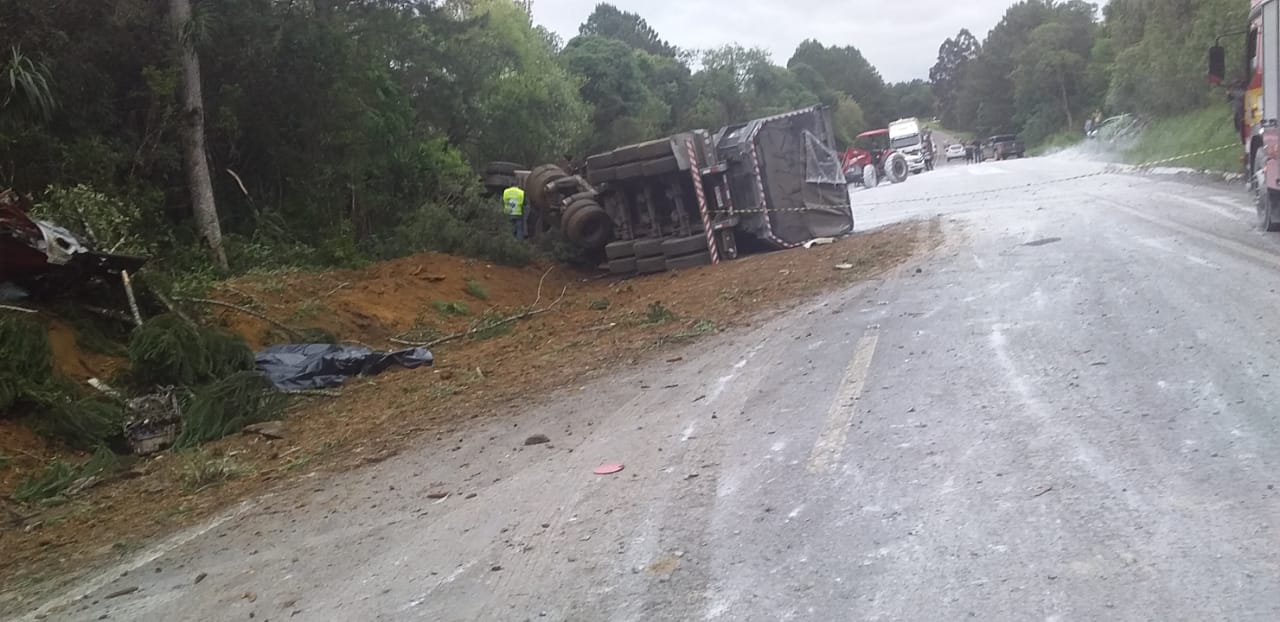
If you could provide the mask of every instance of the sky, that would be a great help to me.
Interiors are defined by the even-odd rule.
[[[683,49],[704,49],[735,42],[748,47],[761,47],[771,51],[775,63],[784,66],[799,43],[810,37],[828,45],[855,45],[889,83],[927,77],[930,68],[936,61],[938,48],[945,39],[968,27],[980,41],[1016,0],[716,0],[614,0],[610,2],[622,10],[639,14],[668,42]],[[533,0],[533,19],[569,41],[600,0]]]

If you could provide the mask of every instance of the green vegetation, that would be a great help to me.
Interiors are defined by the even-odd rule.
[[[676,321],[679,319],[675,313],[666,307],[660,302],[652,302],[647,309],[645,319],[645,324],[651,326],[657,326]]]
[[[133,333],[129,346],[129,354],[134,381],[145,386],[196,386],[254,368],[253,354],[242,339],[224,332],[191,325],[177,315],[161,315],[149,320]]]
[[[466,303],[458,301],[448,301],[438,300],[433,302],[433,306],[441,316],[466,316],[471,314],[471,310]]]
[[[685,330],[680,332],[673,336],[674,340],[688,340],[714,333],[721,331],[719,325],[711,320],[703,319],[695,322]]]
[[[1124,155],[1126,161],[1135,164],[1139,164],[1225,146],[1233,147],[1215,152],[1169,162],[1167,166],[1226,172],[1243,172],[1241,157],[1243,149],[1235,132],[1230,110],[1224,105],[1215,105],[1211,107],[1154,121],[1138,138],[1137,142]]]
[[[488,289],[481,283],[475,280],[467,280],[465,287],[465,292],[472,297],[482,301],[487,301],[490,296]]]
[[[1018,132],[1029,146],[1054,147],[1066,144],[1069,137],[1082,135],[1087,118],[1127,113],[1146,118],[1167,118],[1199,111],[1223,97],[1205,82],[1206,52],[1219,34],[1243,29],[1249,4],[1233,0],[1199,0],[1192,2],[1145,2],[1117,0],[1105,4],[1098,21],[1095,4],[1078,1],[1022,0],[1009,8],[1002,19],[981,43],[967,28],[941,45],[937,62],[930,75],[943,125],[984,136]],[[1241,60],[1243,36],[1225,37],[1229,58]],[[1222,127],[1229,132],[1232,121],[1227,117]],[[1243,63],[1229,63],[1229,67],[1243,67]]]
[[[76,465],[60,460],[55,460],[50,463],[39,473],[22,481],[14,491],[12,498],[19,503],[40,503],[51,504],[62,500],[64,494],[78,482],[102,475],[119,467],[119,461],[112,452],[104,448],[99,448],[82,464]]]
[[[212,455],[202,450],[193,450],[182,455],[180,479],[184,488],[190,492],[198,492],[204,489],[229,481],[247,473],[247,469],[230,457]]]
[[[504,321],[507,315],[496,309],[488,309],[469,326],[470,338],[477,341],[490,339],[509,334],[513,331],[512,323]],[[520,311],[516,311],[511,314],[516,315]]]
[[[611,307],[611,303],[608,298],[599,298],[591,301],[589,305],[589,309],[597,311],[606,311]]]
[[[263,377],[254,371],[241,371],[192,390],[182,404],[183,428],[174,445],[177,448],[189,448],[236,433],[248,425],[278,418],[283,410],[287,397],[274,391]]]

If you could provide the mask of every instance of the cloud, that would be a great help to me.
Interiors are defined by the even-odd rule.
[[[843,3],[818,0],[747,0],[711,2],[660,0],[620,0],[612,3],[620,9],[640,14],[666,40],[681,48],[708,48],[735,42],[749,47],[756,46],[770,50],[776,63],[785,64],[798,44],[808,38],[830,45],[854,45],[876,66],[887,81],[893,82],[928,77],[929,68],[935,63],[940,43],[967,27],[981,40],[1016,0],[853,0]],[[534,21],[561,35],[566,41],[576,35],[579,26],[593,10],[598,0],[533,0]]]

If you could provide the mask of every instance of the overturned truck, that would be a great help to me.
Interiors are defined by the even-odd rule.
[[[570,175],[554,164],[537,167],[527,176],[525,186],[535,221],[543,230],[558,229],[571,241],[586,249],[603,253],[610,271],[616,274],[646,274],[716,263],[736,258],[740,250],[787,249],[814,239],[851,233],[854,222],[840,159],[834,149],[834,136],[829,109],[814,107],[726,127],[715,133],[697,130],[592,156],[586,160],[585,174]]]

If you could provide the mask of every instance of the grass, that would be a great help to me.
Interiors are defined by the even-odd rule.
[[[435,300],[432,305],[441,316],[466,316],[471,314],[471,310],[466,303],[458,301],[453,301]]]
[[[689,328],[674,335],[672,339],[679,340],[690,340],[720,331],[720,326],[712,320],[703,319],[696,322]]]
[[[487,301],[490,296],[489,292],[485,286],[476,280],[467,280],[465,288],[465,292],[469,295],[481,301]]]
[[[1030,154],[1034,156],[1040,156],[1049,154],[1077,145],[1083,141],[1083,136],[1080,132],[1070,131],[1064,131],[1052,135],[1048,137],[1041,143],[1030,150]]]
[[[606,311],[610,308],[611,304],[608,298],[599,298],[592,301],[589,306],[589,309],[597,311]]]
[[[184,489],[190,492],[198,492],[212,486],[218,485],[236,478],[246,473],[247,469],[229,457],[214,456],[202,450],[194,450],[183,456],[180,477]]]
[[[1223,146],[1240,144],[1235,132],[1231,110],[1227,105],[1215,105],[1208,108],[1152,122],[1138,138],[1133,146],[1123,154],[1126,162],[1140,164]],[[1200,170],[1228,172],[1243,172],[1240,156],[1243,148],[1232,148],[1167,163],[1171,167],[1185,167]]]
[[[12,495],[13,500],[23,504],[38,503],[51,504],[64,500],[64,493],[77,482],[88,478],[95,477],[119,467],[118,458],[107,448],[99,448],[82,464],[76,465],[60,460],[51,461],[41,472],[22,481],[17,487]]]
[[[654,302],[649,305],[645,317],[645,324],[651,326],[657,326],[678,320],[678,316],[660,302]]]
[[[470,339],[478,341],[485,340],[509,334],[513,331],[512,323],[501,323],[507,318],[504,314],[496,309],[489,309],[472,323],[469,329],[472,333]],[[516,310],[512,315],[516,315],[520,312]]]

